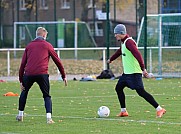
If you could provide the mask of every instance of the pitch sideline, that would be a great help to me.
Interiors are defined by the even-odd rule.
[[[101,120],[112,121],[116,121],[129,122],[144,123],[149,123],[162,124],[177,125],[181,125],[181,122],[167,122],[161,121],[145,120],[133,120],[127,119],[123,118],[125,119],[118,118],[120,119],[110,118],[104,118],[92,117],[92,118],[75,116],[52,116],[53,118],[68,119],[75,119],[90,120]],[[34,115],[28,114],[25,116],[34,117],[32,116],[37,117],[42,117],[46,115]],[[0,116],[16,116],[16,114],[0,114]]]

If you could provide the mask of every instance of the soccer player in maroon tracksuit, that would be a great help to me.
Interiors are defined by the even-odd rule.
[[[36,31],[36,38],[27,45],[24,52],[22,59],[21,65],[19,71],[19,78],[21,90],[21,94],[19,100],[19,113],[16,118],[19,121],[23,121],[24,109],[26,104],[26,100],[28,95],[29,90],[35,81],[39,86],[43,95],[45,106],[47,119],[47,123],[54,123],[51,116],[52,116],[52,103],[50,93],[49,94],[50,88],[49,79],[48,68],[49,58],[51,57],[58,68],[62,76],[62,78],[65,84],[66,87],[67,85],[66,75],[64,69],[64,68],[60,59],[55,51],[53,47],[50,43],[46,41],[47,34],[48,34],[47,30],[43,27],[38,27]]]

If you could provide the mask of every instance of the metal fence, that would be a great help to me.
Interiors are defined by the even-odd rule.
[[[148,54],[147,58],[148,64],[147,70],[152,73],[157,77],[181,77],[181,47],[161,47],[161,49],[157,47],[149,47],[147,48]],[[100,47],[96,48],[55,48],[59,57],[61,55],[63,54],[63,51],[67,56],[69,51],[73,52],[71,57],[61,56],[61,58],[66,59],[84,60],[85,59],[83,56],[85,53],[89,53],[89,51],[99,51],[99,59],[98,57],[94,58],[95,54],[90,54],[90,59],[95,60],[100,60],[100,56],[101,57],[102,63],[102,70],[104,70],[107,68],[106,65],[106,52],[107,48],[105,47]],[[0,57],[1,61],[5,60],[6,64],[0,63],[1,67],[0,72],[5,72],[6,70],[6,73],[4,73],[4,76],[12,76],[13,72],[12,68],[15,66],[10,64],[13,62],[9,62],[13,59],[18,59],[18,61],[12,61],[15,62],[19,62],[19,66],[20,64],[21,56],[23,56],[17,53],[19,52],[23,53],[24,49],[24,48],[12,48],[8,49],[0,49]],[[110,47],[110,51],[114,52],[119,47]],[[143,56],[144,50],[143,46],[138,48],[142,54]],[[81,52],[86,51],[86,52],[82,54],[82,56],[78,57],[77,55],[78,51]],[[160,49],[161,51],[161,56],[160,53]],[[116,72],[114,73],[118,73],[120,72]]]

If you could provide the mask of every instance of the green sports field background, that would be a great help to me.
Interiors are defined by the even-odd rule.
[[[17,113],[18,101],[18,97],[6,97],[2,95],[8,92],[20,93],[19,86],[19,82],[4,82],[0,83],[0,134],[76,134],[150,134],[180,134],[181,128],[181,79],[171,78],[173,79],[164,79],[160,80],[150,79],[144,79],[145,89],[152,94],[162,107],[163,106],[168,112],[161,118],[156,118],[156,110],[142,98],[137,95],[136,92],[126,88],[125,88],[127,109],[129,113],[130,117],[115,117],[120,112],[120,108],[114,88],[118,80],[100,80],[84,82],[79,80],[75,81],[69,81],[67,87],[64,87],[64,83],[61,81],[51,81],[51,92],[53,104],[53,120],[57,123],[53,124],[46,124],[46,117],[42,95],[36,82],[31,89],[29,94],[25,111],[25,115],[24,122],[17,122],[15,119]],[[108,106],[111,112],[109,118],[98,118],[97,113],[98,108],[103,105]]]

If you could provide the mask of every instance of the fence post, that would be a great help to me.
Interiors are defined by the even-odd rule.
[[[9,77],[10,73],[10,50],[7,50],[7,74]]]

